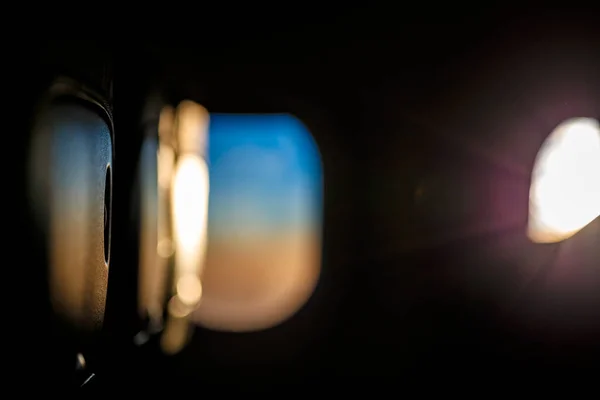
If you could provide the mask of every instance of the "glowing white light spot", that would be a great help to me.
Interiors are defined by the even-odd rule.
[[[534,242],[543,243],[559,242],[572,236],[600,215],[600,125],[595,119],[579,118],[566,121],[558,126],[543,145],[538,155],[532,177],[528,231],[528,235]]]

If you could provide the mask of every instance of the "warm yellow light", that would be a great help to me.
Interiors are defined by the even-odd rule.
[[[203,262],[206,243],[209,179],[208,170],[205,162],[199,157],[193,154],[185,154],[179,159],[173,183],[172,200],[174,216],[175,256],[176,276],[183,276],[189,274],[198,276]]]
[[[199,302],[201,298],[202,294],[202,288],[200,280],[196,275],[192,274],[182,276],[177,283],[177,294],[181,302],[189,306],[196,306]]]
[[[559,242],[572,236],[600,215],[600,127],[597,120],[580,118],[567,121],[557,127],[548,139],[540,151],[534,167],[532,183],[530,191],[530,205],[528,235],[533,241],[541,243]]]
[[[173,283],[167,308],[168,314],[161,342],[162,349],[167,353],[176,353],[184,347],[192,332],[188,326],[188,317],[197,307],[202,296],[202,285],[200,279],[204,264],[207,230],[209,190],[209,177],[208,168],[204,158],[207,143],[208,113],[202,106],[190,101],[181,102],[175,112],[167,109],[160,118],[166,122],[159,127],[160,145],[158,155],[158,178],[160,195],[167,195],[159,198],[163,211],[170,210],[159,223],[160,229],[157,251],[165,263],[173,266]]]

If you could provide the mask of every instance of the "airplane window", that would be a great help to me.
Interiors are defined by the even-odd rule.
[[[321,251],[322,174],[320,156],[311,135],[299,121],[290,115],[246,115],[210,114],[208,154],[210,185],[207,254],[202,279],[203,293],[201,302],[194,315],[195,323],[210,329],[224,331],[251,331],[269,328],[282,322],[296,313],[312,294],[319,276]]]
[[[32,204],[47,240],[49,277],[49,289],[54,310],[77,328],[97,329],[102,325],[106,298],[106,288],[108,276],[110,225],[112,142],[110,128],[99,113],[69,100],[65,99],[48,104],[39,114],[32,132],[31,162],[30,169]]]
[[[530,203],[528,235],[532,241],[539,243],[553,243],[568,239],[600,215],[600,127],[597,120],[586,118],[578,118],[565,121],[555,129],[539,151],[533,171],[530,193]]]

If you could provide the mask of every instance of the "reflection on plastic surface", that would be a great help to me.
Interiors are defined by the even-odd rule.
[[[534,168],[530,193],[530,208],[528,234],[533,242],[544,243],[559,242],[572,236],[600,215],[600,127],[597,120],[583,118],[567,120],[555,129],[540,150]]]
[[[164,299],[164,274],[165,268],[161,264],[160,253],[157,258],[158,238],[158,220],[159,216],[158,199],[158,177],[157,164],[158,142],[155,132],[151,130],[144,140],[141,151],[139,168],[138,172],[140,181],[140,244],[139,265],[140,273],[139,280],[138,301],[139,313],[142,318],[149,317],[151,325],[157,326],[161,323],[162,315],[162,303]]]
[[[110,167],[112,160],[112,147],[109,127],[98,114],[79,105],[60,104],[47,106],[40,114],[34,126],[32,148],[30,153],[32,202],[43,230],[47,236],[47,245],[49,256],[49,282],[51,299],[54,309],[71,323],[79,328],[96,329],[102,324],[105,308],[108,267],[105,261],[105,228],[108,216],[104,214],[110,207],[105,208],[105,185],[111,182]]]
[[[229,331],[248,331],[264,329],[280,323],[295,313],[308,299],[314,290],[320,271],[322,173],[319,154],[311,135],[299,121],[288,115],[239,115],[211,114],[210,143],[208,154],[211,188],[209,206],[207,259],[202,278],[202,299],[194,317],[196,323],[211,329]]]
[[[158,166],[160,193],[159,208],[164,214],[159,227],[160,238],[157,253],[164,253],[166,263],[170,266],[172,287],[168,288],[170,297],[167,306],[167,318],[161,344],[163,351],[171,354],[180,351],[187,342],[192,332],[189,323],[190,314],[196,309],[202,297],[201,275],[204,267],[206,245],[209,186],[208,170],[204,157],[207,144],[208,113],[202,106],[190,101],[183,101],[178,106],[171,125],[171,132],[163,125],[159,132],[161,142],[158,157]],[[170,251],[166,252],[167,242],[169,242]],[[172,115],[166,112],[162,119]]]

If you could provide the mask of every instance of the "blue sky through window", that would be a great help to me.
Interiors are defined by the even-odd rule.
[[[218,236],[236,234],[265,234],[293,230],[311,229],[320,223],[322,187],[321,164],[317,148],[310,134],[301,122],[288,114],[262,115],[211,114],[209,133],[210,137],[208,156],[211,189],[209,207],[209,234]]]

